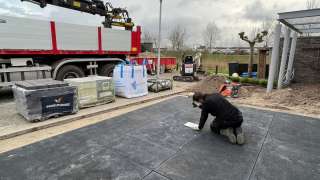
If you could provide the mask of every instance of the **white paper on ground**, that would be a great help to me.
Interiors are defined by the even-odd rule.
[[[190,128],[194,130],[199,130],[198,126],[199,125],[191,122],[188,122],[184,124],[185,126]]]

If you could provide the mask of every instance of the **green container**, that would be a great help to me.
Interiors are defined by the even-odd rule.
[[[115,101],[115,94],[113,82],[112,78],[108,77],[98,76],[89,76],[91,77],[80,78],[70,79],[66,79],[65,82],[66,82],[73,86],[76,86],[78,90],[78,98],[79,108],[83,108],[95,106],[108,103]]]

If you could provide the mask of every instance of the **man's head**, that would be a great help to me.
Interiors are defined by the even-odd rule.
[[[195,92],[193,96],[193,104],[196,108],[197,107],[201,106],[204,101],[205,101],[205,96],[207,96],[203,93],[199,92]]]

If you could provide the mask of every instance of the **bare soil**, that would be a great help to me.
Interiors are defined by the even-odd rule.
[[[215,93],[217,93],[218,92],[220,87],[226,80],[226,78],[221,76],[206,76],[208,77],[204,77],[200,82],[189,88],[186,90],[193,92],[200,92],[208,94]]]
[[[266,89],[260,86],[251,86],[243,85],[240,89],[239,94],[239,98],[234,98],[229,100],[235,103],[240,104],[263,107],[275,109],[284,110],[307,115],[313,115],[320,116],[320,84],[293,84],[288,87],[280,90],[273,90],[273,93],[266,94]],[[205,93],[212,93],[217,92],[221,85],[225,82],[226,78],[219,76],[210,76],[212,77],[207,77],[192,87],[187,89],[190,91],[199,91]]]

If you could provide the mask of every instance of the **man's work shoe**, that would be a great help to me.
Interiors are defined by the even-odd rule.
[[[243,131],[241,127],[239,127],[235,129],[236,137],[237,144],[241,145],[245,143],[245,137]]]
[[[220,130],[220,134],[225,136],[228,137],[229,141],[233,144],[236,144],[237,142],[236,136],[234,135],[233,128],[226,128],[228,129],[224,129]]]

